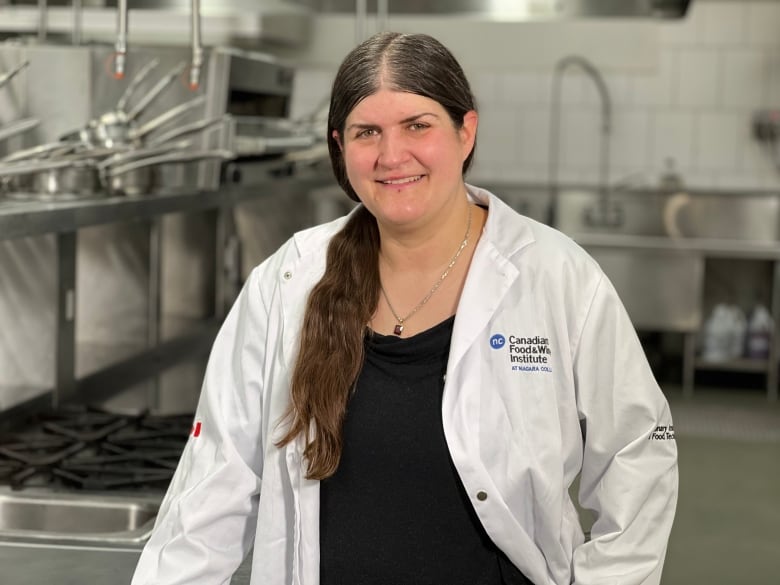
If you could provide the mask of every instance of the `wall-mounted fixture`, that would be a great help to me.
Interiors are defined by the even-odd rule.
[[[755,113],[753,117],[752,124],[753,135],[759,142],[769,153],[776,166],[780,169],[780,110],[760,110]]]
[[[561,81],[564,74],[570,68],[580,69],[595,84],[601,103],[600,145],[599,168],[599,200],[596,206],[585,210],[584,219],[587,225],[603,227],[617,227],[623,223],[623,209],[615,202],[611,200],[609,180],[610,138],[612,127],[612,104],[608,88],[601,74],[595,65],[580,55],[568,55],[557,62],[553,73],[549,144],[548,177],[548,186],[550,190],[550,200],[547,221],[549,225],[557,226],[559,200],[558,169],[560,138]]]
[[[47,33],[55,40],[64,36],[74,38],[74,42],[118,42],[117,55],[128,45],[179,46],[184,43],[201,44],[207,46],[240,46],[254,49],[267,46],[295,47],[304,45],[310,39],[312,11],[305,6],[286,0],[199,0],[203,36],[193,42],[193,37],[200,37],[200,31],[193,19],[194,0],[75,0],[0,0],[0,32],[3,36],[39,34],[46,37]],[[124,22],[117,22],[118,14],[125,14],[130,25],[126,35],[118,41],[118,37],[126,26]],[[196,70],[190,74],[194,82],[199,83]],[[127,5],[127,12],[118,9],[121,4]],[[197,53],[192,60],[197,63]]]

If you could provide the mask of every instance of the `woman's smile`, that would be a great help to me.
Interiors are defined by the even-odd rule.
[[[406,187],[411,186],[419,182],[423,179],[424,175],[414,175],[400,178],[386,179],[382,179],[378,181],[380,184],[392,187]]]

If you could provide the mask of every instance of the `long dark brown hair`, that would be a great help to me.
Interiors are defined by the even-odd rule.
[[[291,404],[287,415],[291,422],[288,432],[276,445],[283,446],[302,434],[308,438],[304,454],[308,461],[307,478],[323,479],[332,475],[338,467],[343,443],[342,426],[350,393],[361,370],[364,358],[364,337],[379,300],[380,288],[378,257],[380,246],[379,230],[375,218],[361,205],[350,217],[344,228],[333,237],[328,248],[325,274],[309,295],[301,334],[299,351],[291,382]],[[421,34],[380,33],[363,42],[348,54],[338,71],[332,87],[327,138],[332,166],[337,181],[351,200],[360,201],[348,179],[342,152],[334,131],[342,138],[348,115],[361,100],[377,92],[382,84],[388,89],[416,94],[435,100],[444,108],[457,130],[462,127],[465,114],[476,109],[475,101],[466,77],[454,56],[434,38]],[[464,161],[462,170],[465,175],[475,155],[473,149]]]

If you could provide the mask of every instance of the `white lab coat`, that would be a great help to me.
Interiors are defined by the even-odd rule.
[[[537,585],[658,585],[677,497],[677,454],[668,404],[654,380],[626,312],[600,267],[572,241],[554,230],[517,214],[489,192],[469,186],[470,198],[490,208],[487,222],[474,254],[455,320],[442,403],[443,425],[451,457],[482,524],[496,545]],[[288,404],[288,389],[307,295],[324,272],[327,241],[345,223],[344,218],[299,233],[253,272],[215,341],[195,421],[201,433],[190,438],[134,577],[132,585],[225,584],[254,542],[252,585],[319,585],[319,481],[306,479],[301,439],[281,449],[273,444],[284,433],[280,417]],[[568,489],[581,470],[579,502],[596,515],[589,542],[585,542]]]

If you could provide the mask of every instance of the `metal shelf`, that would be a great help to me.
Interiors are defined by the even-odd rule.
[[[770,368],[770,363],[769,359],[754,359],[743,358],[723,361],[707,361],[700,359],[696,360],[694,366],[697,370],[728,371],[765,374]]]
[[[226,309],[225,286],[220,252],[225,246],[227,216],[231,209],[244,203],[271,198],[281,200],[331,184],[332,180],[323,173],[311,171],[283,177],[265,176],[248,184],[224,185],[218,192],[158,193],[139,198],[114,197],[52,202],[0,200],[0,241],[56,233],[58,276],[55,380],[53,389],[40,388],[7,409],[0,409],[0,424],[18,414],[68,402],[89,402],[105,400],[120,391],[144,380],[153,379],[164,370],[195,356],[205,359]],[[75,275],[76,239],[78,230],[91,226],[140,220],[151,222],[149,254],[150,270],[147,348],[112,363],[99,364],[95,370],[80,377],[75,370],[76,354],[75,323],[73,309],[76,281]],[[191,327],[165,321],[160,305],[161,215],[216,209],[217,275],[214,316]]]
[[[0,240],[55,233],[73,232],[85,227],[109,223],[148,219],[169,213],[188,212],[219,208],[229,208],[244,202],[271,196],[280,197],[324,184],[324,180],[318,176],[306,179],[294,178],[275,178],[245,186],[228,186],[217,191],[191,193],[158,193],[136,198],[112,197],[55,202],[0,200]]]

